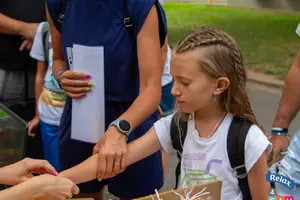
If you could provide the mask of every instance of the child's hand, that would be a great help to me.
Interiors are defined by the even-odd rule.
[[[285,154],[288,150],[289,142],[289,137],[287,136],[272,136],[270,139],[270,140],[272,143],[273,147],[271,152],[269,156],[268,163],[270,166],[279,161],[283,158]]]
[[[35,116],[32,120],[28,122],[29,127],[28,130],[28,135],[32,137],[34,137],[36,134],[36,130],[38,126],[40,121],[39,116]]]
[[[34,190],[33,196],[34,198],[32,199],[56,200],[65,199],[71,199],[73,195],[75,195],[79,194],[79,189],[71,180],[61,177],[49,175],[41,175],[43,176],[38,176],[31,179],[27,182],[24,183],[30,187],[30,188]]]
[[[21,45],[19,50],[22,51],[26,48],[28,52],[31,48],[32,46],[32,41],[28,39],[24,39],[26,40],[23,40],[22,45]]]

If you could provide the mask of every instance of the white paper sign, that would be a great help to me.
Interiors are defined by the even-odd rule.
[[[100,138],[104,135],[105,129],[105,104],[104,81],[104,51],[103,47],[92,47],[77,45],[73,45],[73,71],[79,72],[83,72],[87,73],[92,76],[90,80],[95,85],[91,87],[91,91],[87,92],[87,96],[79,100],[73,99],[72,112],[72,127],[71,138],[73,139],[91,143],[97,143]]]

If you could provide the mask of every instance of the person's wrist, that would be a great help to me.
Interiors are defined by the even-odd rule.
[[[24,31],[26,28],[26,22],[20,22],[18,23],[16,28],[19,35],[24,36],[25,35]]]
[[[59,72],[55,78],[60,88],[62,88],[61,85],[61,81],[62,75],[68,70],[65,69],[60,71]]]
[[[113,130],[110,132],[112,136],[118,140],[121,139],[127,140],[127,136],[123,133],[122,133],[119,131],[118,130],[116,127],[111,125],[109,128],[109,129]]]
[[[6,181],[6,174],[4,168],[5,167],[1,168],[0,169],[0,184],[7,184]]]
[[[28,191],[29,191],[31,195],[32,199],[39,199],[43,197],[42,193],[44,185],[43,187],[44,182],[38,181],[38,178],[40,177],[34,177],[32,178],[27,181],[22,183],[22,184],[28,193]]]
[[[14,185],[18,183],[19,183],[19,178],[17,174],[18,173],[13,173],[14,170],[13,169],[15,164],[11,164],[13,165],[9,165],[4,167],[0,169],[0,175],[1,179],[0,182],[1,184],[10,185]]]
[[[274,136],[287,136],[288,134],[288,128],[284,128],[278,127],[273,126],[271,129],[271,135]]]

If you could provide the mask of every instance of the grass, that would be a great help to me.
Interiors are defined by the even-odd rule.
[[[164,7],[167,17],[168,22],[169,42],[172,47],[182,37],[189,32],[202,26],[213,26],[223,30],[230,34],[237,42],[243,53],[245,63],[247,68],[268,74],[275,75],[281,78],[285,77],[297,53],[300,46],[300,38],[295,32],[296,28],[300,21],[300,15],[283,13],[267,12],[253,10],[218,7],[207,7],[203,5],[195,3],[165,3]]]

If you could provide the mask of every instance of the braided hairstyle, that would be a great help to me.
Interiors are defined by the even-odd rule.
[[[246,90],[247,77],[243,62],[243,58],[241,52],[236,43],[228,34],[215,28],[207,27],[203,27],[189,34],[180,40],[174,49],[174,54],[179,54],[195,50],[199,50],[199,60],[200,68],[202,71],[215,78],[226,77],[230,80],[230,85],[228,89],[221,94],[221,102],[223,101],[225,110],[232,113],[236,116],[246,119],[259,126],[264,131],[263,127],[259,125],[257,120],[251,108],[248,96]]]

